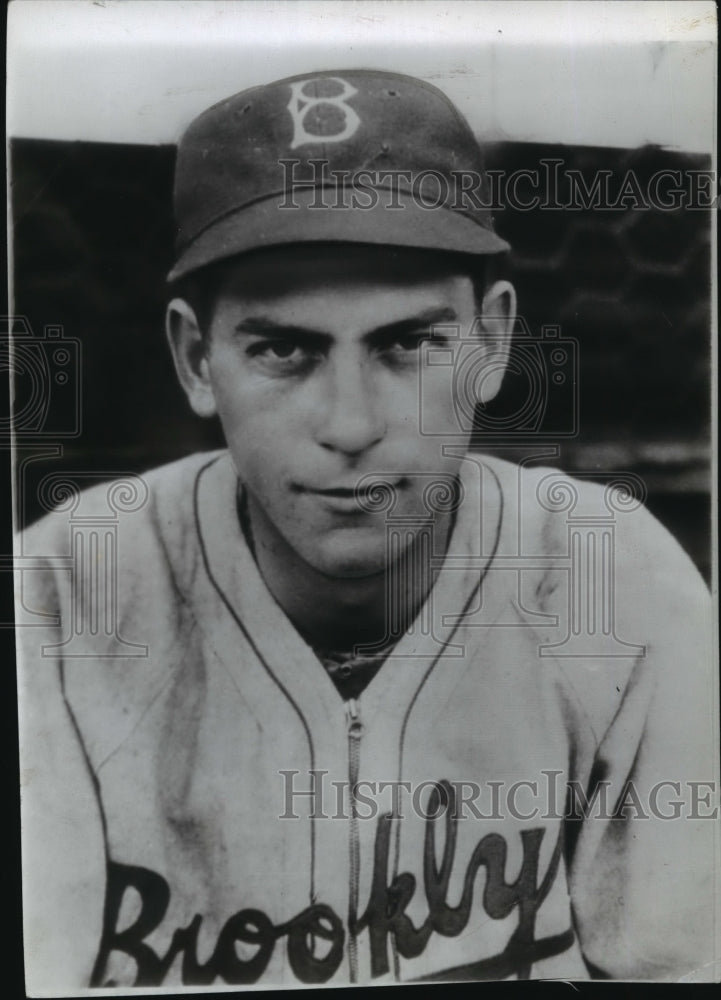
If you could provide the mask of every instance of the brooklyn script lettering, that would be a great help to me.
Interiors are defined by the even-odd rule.
[[[458,816],[453,785],[444,780],[432,791],[424,836],[423,877],[428,916],[417,928],[405,912],[416,891],[416,878],[406,871],[388,881],[392,814],[379,816],[376,830],[372,884],[368,906],[353,929],[357,935],[367,928],[369,934],[372,976],[376,978],[389,972],[388,939],[392,935],[398,955],[409,960],[423,954],[433,933],[446,937],[460,936],[469,922],[477,873],[482,866],[486,873],[482,904],[489,917],[502,920],[517,908],[518,923],[503,952],[472,964],[432,974],[431,979],[454,978],[493,979],[510,977],[529,979],[533,963],[569,949],[574,941],[573,930],[538,940],[535,936],[536,914],[556,878],[563,849],[563,835],[561,830],[543,879],[538,883],[539,856],[545,830],[538,828],[520,831],[524,859],[516,881],[505,882],[507,841],[499,832],[482,837],[472,854],[465,873],[460,901],[453,908],[446,901],[456,850]],[[232,915],[222,928],[210,959],[202,964],[197,958],[197,940],[203,917],[197,913],[186,927],[175,930],[166,954],[158,955],[144,940],[164,921],[171,895],[167,880],[150,869],[110,861],[102,938],[90,985],[114,985],[104,979],[110,955],[115,951],[127,954],[137,963],[136,986],[160,986],[177,957],[181,956],[181,980],[186,985],[209,985],[219,978],[230,986],[257,983],[267,967],[277,941],[285,937],[289,964],[300,983],[317,984],[329,981],[342,963],[346,933],[343,923],[331,907],[318,902],[284,923],[275,926],[262,910],[246,908]],[[116,926],[126,890],[135,889],[141,898],[141,910],[133,925],[121,931]],[[436,861],[436,828],[441,811],[445,816],[445,839],[440,867]],[[257,948],[251,958],[241,959],[235,950],[236,941]],[[313,954],[317,939],[331,944],[322,959]]]

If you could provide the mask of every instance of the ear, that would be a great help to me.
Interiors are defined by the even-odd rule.
[[[178,378],[196,415],[203,417],[210,417],[216,415],[216,405],[209,374],[207,343],[200,329],[193,308],[183,299],[175,298],[168,304],[166,312],[166,333]]]
[[[480,386],[480,402],[485,405],[496,396],[500,388],[507,366],[510,346],[516,318],[516,297],[515,288],[507,281],[501,280],[495,282],[485,293],[482,304],[481,328],[484,341],[487,346],[487,353],[484,366],[488,368]]]

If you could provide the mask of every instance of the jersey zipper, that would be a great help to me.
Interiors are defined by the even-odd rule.
[[[346,712],[348,747],[348,762],[349,796],[351,809],[349,831],[349,873],[348,948],[351,983],[358,983],[358,962],[357,929],[360,855],[357,803],[355,793],[355,787],[358,781],[362,732],[359,703],[354,697],[345,702]]]

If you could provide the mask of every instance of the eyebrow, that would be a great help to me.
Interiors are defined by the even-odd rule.
[[[268,336],[278,336],[317,346],[330,344],[334,339],[331,334],[298,325],[280,323],[263,316],[249,316],[234,326],[234,332]],[[436,307],[425,310],[414,316],[375,328],[364,335],[363,340],[370,342],[376,342],[410,333],[437,324],[454,322],[458,318],[455,310],[449,307]]]

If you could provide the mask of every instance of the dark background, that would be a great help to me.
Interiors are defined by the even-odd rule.
[[[174,232],[171,209],[174,147],[16,140],[11,145],[12,202],[14,218],[14,315],[26,317],[33,338],[28,347],[46,358],[52,386],[50,409],[33,431],[32,445],[63,441],[62,455],[26,451],[21,437],[18,456],[34,458],[23,465],[21,522],[29,523],[42,513],[36,486],[48,472],[90,470],[107,475],[144,470],[189,453],[222,445],[218,423],[195,418],[178,386],[163,335],[164,277],[171,263]],[[496,212],[497,231],[513,245],[511,277],[518,291],[519,311],[534,336],[547,324],[559,325],[563,337],[578,340],[580,414],[577,435],[559,440],[561,453],[553,462],[570,471],[586,470],[603,479],[606,472],[630,471],[642,476],[648,490],[647,506],[670,528],[709,580],[710,574],[710,212],[681,210],[504,211]],[[659,169],[710,169],[708,158],[643,147],[633,150],[503,143],[490,150],[488,166],[500,170],[538,169],[541,158],[563,158],[565,168],[579,168],[589,179],[597,170],[610,169],[618,179],[632,168],[641,183]],[[78,436],[57,437],[57,428],[73,430],[73,385],[56,383],[57,368],[43,330],[49,325],[61,326],[64,338],[80,342],[81,431]],[[485,420],[517,411],[527,389],[522,378],[511,376]],[[23,411],[33,390],[31,365],[15,372],[16,412]],[[480,426],[476,444],[504,455],[503,447],[489,446]],[[64,368],[73,382],[77,370],[72,357]],[[568,399],[559,395],[555,409],[568,407]],[[549,406],[550,425],[559,415]]]

